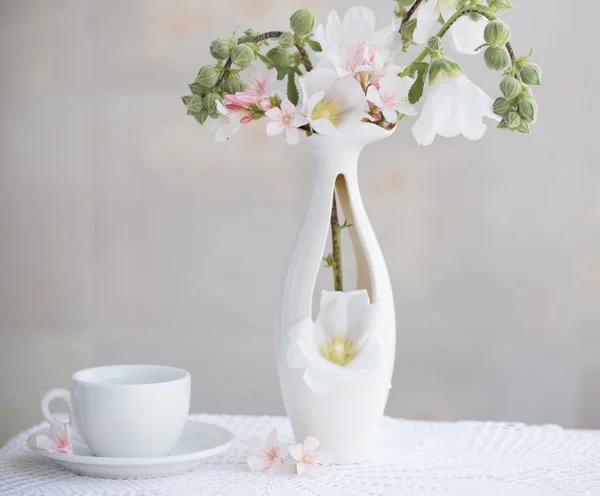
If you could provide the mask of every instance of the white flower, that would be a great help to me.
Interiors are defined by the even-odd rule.
[[[313,129],[319,134],[328,135],[336,134],[340,128],[357,123],[368,116],[367,111],[368,107],[365,93],[361,85],[357,80],[350,76],[339,78],[334,69],[323,67],[319,67],[299,79],[302,90],[302,112],[307,118]]]
[[[244,92],[253,96],[257,99],[267,98],[273,95],[275,91],[274,88],[277,78],[277,73],[276,69],[267,69],[265,65],[261,63],[254,62],[243,72],[245,84]]]
[[[457,10],[457,0],[428,0],[420,4],[417,10],[416,15],[417,24],[413,36],[415,43],[420,44],[425,44],[433,33],[432,30],[441,16],[445,23]],[[477,20],[473,20],[468,16],[461,16],[452,26],[449,31],[451,44],[457,53],[468,54],[476,54],[475,49],[484,43],[484,31],[488,21],[483,17]]]
[[[393,123],[397,122],[398,118],[397,112],[407,115],[417,115],[415,107],[408,102],[408,93],[414,81],[411,77],[384,76],[379,81],[379,88],[373,85],[369,86],[367,93],[367,100],[379,108],[386,121]]]
[[[281,102],[280,108],[272,108],[266,112],[266,116],[270,121],[267,126],[267,134],[271,136],[280,135],[285,129],[287,132],[287,142],[291,145],[297,144],[300,140],[300,132],[297,128],[308,123],[308,121],[287,98]]]
[[[209,123],[209,127],[214,134],[216,141],[221,142],[227,141],[237,132],[240,127],[240,119],[244,116],[239,112],[231,112],[218,100],[216,104],[220,117],[216,119],[211,119]]]
[[[412,128],[413,135],[420,145],[428,145],[433,142],[436,134],[446,137],[452,137],[462,134],[468,139],[476,140],[482,137],[487,127],[483,122],[483,116],[498,120],[493,111],[493,102],[491,98],[463,74],[453,75],[443,72],[431,83],[428,95],[419,118]]]
[[[334,67],[339,77],[350,75],[357,77],[364,84],[376,82],[380,76],[388,74],[398,74],[401,69],[393,64],[393,59],[401,44],[398,32],[398,25],[394,23],[380,30],[375,30],[376,17],[372,11],[364,7],[355,7],[348,10],[342,22],[335,10],[331,11],[325,25],[319,25],[315,30],[314,37],[322,46],[320,66]]]
[[[249,438],[248,445],[251,452],[256,453],[247,459],[247,463],[252,472],[262,471],[266,471],[270,474],[278,474],[285,471],[285,458],[288,454],[290,449],[290,443],[280,443],[278,429],[273,429],[267,437],[267,442],[256,436]]]
[[[292,340],[287,352],[287,360],[290,367],[304,369],[303,379],[309,388],[317,394],[323,394],[334,388],[336,384],[351,382],[372,373],[381,374],[381,379],[390,387],[389,381],[383,376],[384,364],[382,344],[378,336],[374,333],[378,311],[378,304],[370,304],[368,295],[365,289],[346,293],[323,291],[321,297],[320,311],[315,322],[309,317],[298,322],[288,333]]]
[[[310,435],[303,443],[294,445],[290,450],[290,454],[296,462],[296,471],[299,476],[318,476],[323,474],[323,467],[330,464],[332,460],[331,454],[317,450],[320,441]]]

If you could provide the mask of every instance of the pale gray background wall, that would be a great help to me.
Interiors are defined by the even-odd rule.
[[[265,136],[263,123],[244,128],[230,144],[218,144],[185,113],[179,98],[199,67],[209,60],[206,47],[212,39],[243,25],[266,29],[286,28],[289,13],[304,6],[313,8],[322,19],[330,7],[345,8],[355,2],[312,0],[167,0],[1,0],[0,19],[0,442],[39,419],[38,398],[47,387],[68,386],[71,373],[79,368],[108,363],[161,361],[190,369],[194,380],[193,411],[283,414],[272,349],[272,319],[288,253],[312,186],[308,151]],[[398,355],[388,414],[420,419],[497,419],[600,428],[600,167],[597,156],[599,69],[594,21],[600,13],[597,1],[515,0],[517,8],[505,17],[514,28],[514,46],[522,53],[534,47],[536,60],[545,68],[545,85],[535,93],[542,113],[532,137],[491,131],[479,142],[438,139],[430,148],[418,148],[405,120],[394,137],[366,151],[361,171],[364,199],[391,270],[398,313]],[[464,62],[473,79],[493,95],[497,79],[478,58]],[[388,0],[370,1],[383,24],[394,5]]]

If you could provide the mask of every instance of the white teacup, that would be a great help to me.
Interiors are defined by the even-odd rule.
[[[189,413],[191,380],[188,371],[172,367],[149,365],[121,365],[99,367],[78,371],[72,377],[72,389],[51,389],[41,399],[41,410],[44,417],[50,424],[58,419],[49,411],[49,405],[54,399],[61,398],[68,403],[71,431],[74,438],[86,443],[96,456],[115,457],[151,457],[168,455],[175,446],[183,430]]]

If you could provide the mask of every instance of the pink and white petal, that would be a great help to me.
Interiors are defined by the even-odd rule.
[[[381,107],[383,104],[381,97],[380,92],[375,86],[372,85],[368,87],[366,96],[368,101],[371,102],[378,107]],[[381,78],[380,80],[380,81],[384,78]]]
[[[304,453],[311,453],[315,451],[318,447],[319,446],[319,442],[315,437],[311,436],[310,436],[305,439],[305,440],[302,445]]]
[[[364,42],[371,41],[375,31],[376,19],[375,13],[366,7],[354,7],[349,8],[344,18],[344,26],[349,28],[351,30],[354,40],[357,41]]]
[[[73,449],[71,445],[67,445],[69,446],[60,447],[62,448],[58,449],[58,452],[65,454],[73,454]]]
[[[269,462],[268,464],[264,457],[253,455],[247,458],[247,464],[252,472],[258,472],[263,471],[269,467]]]
[[[247,441],[249,450],[254,453],[259,454],[263,453],[267,448],[265,441],[261,438],[257,436],[252,436]]]
[[[296,464],[297,475],[302,476],[309,476],[310,472],[308,468],[308,465],[301,462],[300,462]]]
[[[268,448],[279,448],[279,434],[276,428],[275,428],[271,430],[271,431],[268,435],[266,441]]]
[[[284,131],[285,127],[281,125],[278,121],[271,121],[267,124],[266,131],[268,136],[275,136],[280,134]]]
[[[290,447],[289,452],[290,456],[296,460],[299,461],[301,460],[304,454],[303,449],[303,447],[301,443],[297,443]]]
[[[299,130],[295,127],[288,127],[287,130],[287,143],[291,145],[295,145],[299,143],[301,138],[301,135]]]
[[[388,108],[382,110],[382,113],[386,121],[390,123],[396,123],[398,119],[398,115],[396,111],[392,109]]]
[[[299,127],[308,124],[308,120],[305,116],[298,112],[293,113],[292,125],[295,127]]]
[[[284,463],[282,459],[281,458],[277,458],[272,461],[267,469],[267,473],[271,475],[276,475],[281,474],[283,467]]]
[[[54,452],[55,446],[55,445],[54,441],[47,436],[45,435],[38,435],[36,438],[36,447],[39,449],[45,450],[47,451]]]
[[[289,454],[290,450],[293,445],[292,443],[280,443],[279,450],[280,455],[283,460],[288,454]]]
[[[281,474],[284,475],[293,475],[297,473],[296,463],[285,463],[285,461],[281,468]]]
[[[414,106],[407,101],[406,102],[402,102],[398,104],[394,107],[394,109],[402,114],[409,116],[413,116],[418,115],[418,112],[415,106]]]
[[[296,106],[291,103],[288,99],[284,99],[281,103],[281,110],[286,113],[291,114],[293,114],[296,110]]]
[[[279,108],[275,107],[267,111],[265,114],[268,119],[275,121],[279,121],[283,115],[283,111]]]

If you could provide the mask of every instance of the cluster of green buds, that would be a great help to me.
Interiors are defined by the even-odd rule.
[[[261,34],[255,28],[247,29],[239,38],[235,34],[229,38],[218,38],[211,43],[209,49],[211,55],[215,60],[214,64],[201,67],[194,82],[189,85],[192,94],[181,98],[186,107],[188,114],[193,116],[201,125],[209,118],[218,118],[216,101],[222,101],[224,95],[244,91],[244,84],[239,74],[257,59],[261,60],[267,67],[276,69],[279,81],[287,77],[288,98],[295,104],[300,100],[294,76],[301,74],[301,65],[308,71],[312,68],[306,50],[307,46],[316,51],[322,51],[321,45],[311,37],[316,23],[313,12],[306,8],[294,13],[290,18],[290,31],[273,31]],[[263,46],[268,46],[271,41],[277,45],[269,49],[266,54],[261,53]]]
[[[503,95],[494,101],[494,112],[502,118],[498,128],[530,134],[530,124],[535,122],[537,118],[538,107],[532,96],[531,86],[541,85],[541,70],[539,66],[528,61],[528,56],[517,59],[505,73],[500,85],[500,89]]]

